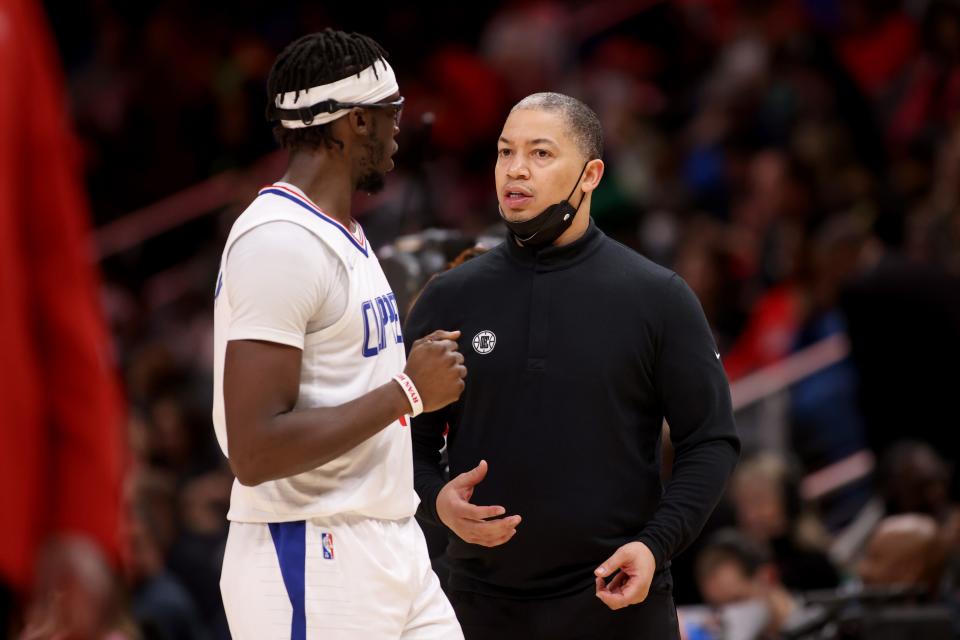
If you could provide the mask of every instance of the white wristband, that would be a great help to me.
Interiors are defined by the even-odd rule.
[[[398,383],[409,401],[412,410],[411,417],[415,417],[421,414],[424,408],[422,399],[416,387],[410,378],[402,372],[393,376],[393,380]]]

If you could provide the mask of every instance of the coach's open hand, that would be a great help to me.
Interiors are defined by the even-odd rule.
[[[632,542],[622,546],[607,560],[595,570],[596,594],[608,607],[615,610],[646,600],[656,567],[655,558],[647,546],[640,542]],[[609,583],[605,583],[605,578],[615,573],[617,569],[621,570]]]
[[[414,342],[409,354],[407,363],[404,373],[412,380],[420,395],[426,412],[435,411],[457,400],[465,388],[464,378],[467,374],[463,356],[458,350],[457,339],[460,335],[460,331],[449,332],[438,330]]]
[[[488,467],[486,461],[481,460],[477,467],[456,477],[445,485],[437,496],[436,507],[438,516],[443,523],[466,542],[487,547],[493,547],[503,544],[512,538],[521,520],[519,515],[500,518],[507,511],[501,506],[477,506],[469,502],[475,487],[486,475]]]

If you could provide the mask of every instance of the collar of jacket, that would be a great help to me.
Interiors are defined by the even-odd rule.
[[[600,247],[604,236],[591,218],[587,229],[582,236],[573,242],[562,246],[553,245],[538,249],[519,245],[511,233],[504,242],[507,248],[507,253],[515,260],[526,267],[533,268],[537,271],[550,271],[568,268],[578,263],[587,257]]]

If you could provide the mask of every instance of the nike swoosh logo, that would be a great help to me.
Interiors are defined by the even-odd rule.
[[[715,355],[718,360],[720,359],[720,354],[719,352],[715,352]]]

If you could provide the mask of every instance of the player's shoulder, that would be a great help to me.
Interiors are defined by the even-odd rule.
[[[234,221],[226,245],[231,246],[241,241],[246,245],[256,244],[263,245],[264,249],[284,246],[287,242],[291,251],[303,250],[316,251],[320,247],[337,253],[337,243],[325,236],[325,226],[314,224],[312,217],[307,216],[290,201],[282,197],[271,197],[269,193],[261,192]]]
[[[284,198],[272,197],[267,193],[261,193],[253,199],[237,218],[234,223],[234,228],[241,228],[258,225],[274,220],[284,220],[289,218],[292,203]]]
[[[293,221],[280,218],[276,219],[242,220],[238,218],[233,231],[230,254],[234,254],[241,250],[245,253],[251,252],[294,257],[300,254],[324,253],[325,246],[318,236],[309,229]]]
[[[228,272],[239,269],[248,273],[255,271],[298,274],[298,278],[308,279],[320,274],[339,269],[337,253],[315,233],[295,219],[269,215],[269,207],[265,208],[255,202],[242,213],[235,222],[224,250],[223,263]]]

